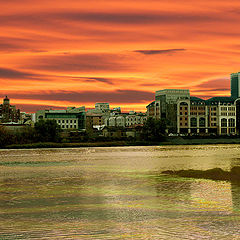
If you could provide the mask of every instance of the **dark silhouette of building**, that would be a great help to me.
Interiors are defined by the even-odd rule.
[[[231,76],[231,97],[235,98],[235,99],[239,97],[240,97],[240,74],[239,72],[237,73],[232,73]]]
[[[8,97],[6,96],[3,101],[3,104],[0,105],[0,122],[2,123],[15,122],[17,123],[20,119],[20,111],[18,108],[17,110],[15,106],[10,105],[10,101]]]

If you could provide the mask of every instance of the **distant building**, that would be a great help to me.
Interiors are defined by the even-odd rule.
[[[40,110],[36,112],[36,121],[43,120],[56,120],[56,121],[61,128],[61,129],[66,130],[85,130],[86,128],[86,120],[85,107],[76,108],[74,107],[69,107],[65,110]]]
[[[11,122],[18,123],[20,120],[20,110],[18,109],[16,109],[16,107],[12,105],[10,105],[10,101],[8,97],[6,96],[3,101],[3,104],[0,105],[0,122],[2,123],[6,123]]]
[[[100,112],[104,113],[105,112],[109,112],[110,110],[109,103],[96,103],[95,105],[95,109]]]
[[[239,97],[240,97],[240,72],[236,73],[232,73],[231,76],[231,97],[235,98],[235,99]]]
[[[124,113],[116,115],[111,116],[107,118],[105,118],[105,125],[109,127],[123,127],[123,128],[127,127],[131,127],[133,128],[138,126],[142,127],[147,119],[147,115],[143,113],[137,113],[133,111],[128,112],[130,113]]]

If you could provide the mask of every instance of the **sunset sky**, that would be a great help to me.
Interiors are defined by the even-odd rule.
[[[11,100],[11,104],[16,105],[23,111],[34,111],[47,108],[63,108],[67,106],[85,106],[92,109],[95,102],[109,102],[112,107],[121,106],[124,111],[132,110],[145,111],[145,106],[154,99],[154,91],[166,88],[185,88],[190,89],[191,95],[200,97],[223,96],[230,96],[230,73],[240,71],[240,1],[230,0],[146,0],[40,0],[18,0],[4,1],[0,0],[0,49],[1,53],[0,64],[0,96],[8,95]]]

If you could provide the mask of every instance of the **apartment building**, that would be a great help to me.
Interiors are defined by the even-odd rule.
[[[196,97],[192,97],[188,100],[178,100],[177,107],[177,133],[190,134],[206,134],[229,135],[233,135],[237,134],[237,110],[236,106],[237,102],[234,98],[228,97],[216,97],[205,100]]]

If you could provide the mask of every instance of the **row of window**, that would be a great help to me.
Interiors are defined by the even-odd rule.
[[[204,115],[205,113],[206,112],[197,113],[199,112],[191,112],[191,115]]]
[[[57,123],[61,124],[62,123],[77,123],[77,120],[57,120]]]
[[[64,126],[66,125],[61,125],[61,128],[68,128],[72,129],[72,128],[76,129],[78,127],[75,125],[68,125]]]
[[[221,127],[235,127],[235,119],[231,118],[227,120],[228,119],[223,118],[225,119],[221,119]]]
[[[224,116],[235,116],[235,112],[222,112],[221,115]]]
[[[221,111],[235,111],[235,107],[221,107]]]
[[[221,128],[221,133],[223,134],[227,134],[227,128]],[[235,133],[235,128],[229,128],[229,133],[232,134],[230,133]]]

